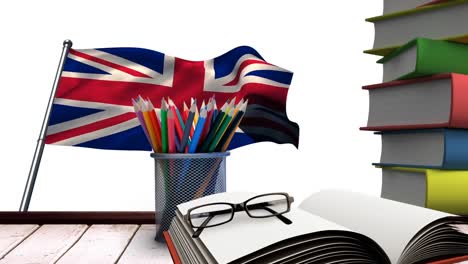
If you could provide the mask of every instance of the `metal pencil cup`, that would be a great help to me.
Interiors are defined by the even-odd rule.
[[[155,160],[155,207],[157,230],[155,239],[164,243],[164,240],[162,232],[168,230],[172,220],[175,216],[176,208],[177,205],[197,198],[226,191],[226,157],[229,156],[229,152],[223,152],[219,153],[205,153],[183,154],[170,154],[152,153],[151,155]]]

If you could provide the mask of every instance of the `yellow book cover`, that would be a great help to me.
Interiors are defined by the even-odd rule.
[[[468,170],[445,170],[418,168],[390,167],[384,167],[382,170],[383,177],[382,186],[382,197],[407,203],[418,205],[432,209],[460,215],[468,215]]]

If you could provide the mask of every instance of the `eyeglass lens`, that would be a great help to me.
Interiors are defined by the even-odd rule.
[[[195,209],[190,212],[191,225],[196,228],[199,227],[208,227],[222,224],[228,222],[232,219],[233,211],[232,206],[225,204],[214,204],[212,205],[208,205],[201,207]]]
[[[288,211],[289,207],[287,196],[282,194],[272,194],[268,195],[260,196],[248,201],[246,204],[246,209],[249,213],[251,217],[266,217],[275,215],[282,214]]]

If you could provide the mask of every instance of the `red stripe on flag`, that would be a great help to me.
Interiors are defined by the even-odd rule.
[[[90,124],[75,128],[47,136],[45,142],[47,144],[51,144],[70,138],[81,135],[108,127],[119,124],[132,119],[136,117],[135,113],[131,112],[96,122]]]
[[[97,57],[92,56],[78,51],[76,50],[70,49],[70,54],[98,63],[106,66],[111,67],[131,75],[136,77],[140,77],[151,78],[151,77],[145,74],[127,67],[110,62]]]
[[[244,68],[252,64],[261,64],[272,65],[264,61],[258,60],[247,60],[243,62],[242,62],[237,72],[235,79],[234,79],[230,82],[225,84],[225,86],[233,86],[237,84],[239,82],[240,76],[241,73]]]
[[[235,93],[227,93],[211,92],[201,91],[202,87],[197,87],[193,84],[185,88],[182,83],[176,82],[179,86],[173,88],[149,84],[83,79],[67,77],[62,77],[55,97],[67,99],[120,105],[131,106],[131,98],[137,98],[139,94],[144,98],[150,98],[156,108],[160,108],[161,97],[170,97],[181,110],[184,101],[194,97],[200,102],[204,99],[208,101],[214,94],[219,108],[227,100],[236,96],[238,101],[241,98],[249,99],[249,104],[257,103],[264,104],[278,111],[284,111],[286,107],[287,88],[281,88],[269,85],[250,83],[243,85],[240,91]]]

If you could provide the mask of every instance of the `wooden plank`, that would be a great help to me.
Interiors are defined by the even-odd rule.
[[[0,224],[40,224],[38,225],[47,224],[86,224],[90,225],[95,224],[155,224],[155,212],[147,211],[125,211],[103,212],[75,211],[77,212],[57,211],[54,212],[40,211],[34,212],[0,212]]]
[[[138,225],[92,225],[82,237],[57,263],[63,264],[66,263],[115,263],[119,258],[125,249],[138,228]]]
[[[142,225],[137,232],[117,264],[147,264],[173,264],[172,260],[166,245],[158,242],[154,240],[156,232],[156,225]]]
[[[37,264],[46,263],[53,263],[63,255],[82,235],[86,231],[88,227],[87,225],[43,225],[2,259],[0,261],[1,264],[10,263],[33,263]]]
[[[9,252],[19,244],[32,233],[40,227],[37,225],[0,225],[0,260]]]

